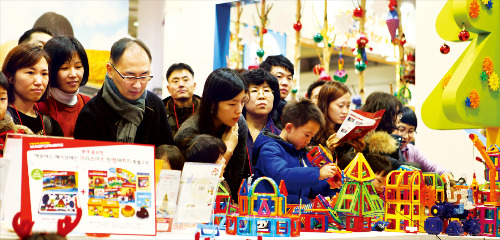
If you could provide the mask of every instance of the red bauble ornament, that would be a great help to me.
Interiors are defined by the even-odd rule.
[[[443,54],[448,54],[450,52],[450,48],[445,42],[440,48],[440,52]]]
[[[293,27],[297,32],[301,30],[302,26],[301,22],[299,21],[297,21],[297,22],[293,24]]]
[[[269,31],[265,28],[262,30],[263,34],[265,34]]]
[[[467,41],[469,39],[470,35],[470,33],[466,30],[465,29],[461,31],[458,36],[461,41]]]
[[[364,11],[361,7],[356,7],[358,8],[354,9],[353,14],[354,17],[358,19],[362,17],[363,17]]]

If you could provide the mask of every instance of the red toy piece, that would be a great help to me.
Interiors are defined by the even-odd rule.
[[[307,154],[307,158],[313,166],[320,167],[320,168],[325,165],[330,163],[334,164],[331,159],[333,158],[325,151],[321,145],[315,147]],[[337,171],[333,177],[327,179],[328,184],[329,183],[331,187],[335,188],[339,188],[343,185],[341,181],[342,177],[340,169],[335,165],[337,167]]]

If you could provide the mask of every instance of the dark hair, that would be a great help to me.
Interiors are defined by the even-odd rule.
[[[19,44],[31,41],[31,35],[34,33],[43,33],[53,36],[52,32],[50,32],[47,28],[41,27],[35,27],[37,28],[33,28],[26,31],[22,34],[18,41],[18,45]]]
[[[317,105],[323,114],[325,119],[325,126],[318,131],[317,135],[316,135],[320,144],[325,144],[328,137],[336,131],[337,131],[340,125],[334,123],[329,119],[328,114],[329,104],[334,101],[346,94],[350,92],[349,88],[344,84],[340,82],[336,81],[331,81],[323,85],[318,95],[318,100]]]
[[[274,99],[273,102],[273,107],[271,111],[272,112],[276,110],[280,101],[279,83],[276,77],[269,73],[269,72],[259,68],[260,69],[254,69],[243,73],[242,76],[243,77],[246,88],[248,88],[252,84],[259,86],[265,83],[267,83],[271,89],[273,94]],[[246,109],[244,109],[243,115],[245,115],[246,111]]]
[[[182,146],[186,158],[186,162],[196,162],[215,163],[220,156],[225,154],[226,150],[226,145],[221,139],[211,135],[205,134],[201,134],[197,135],[193,135],[183,140],[179,145]]]
[[[378,154],[372,153],[368,153],[367,151],[363,151],[363,155],[367,161],[370,166],[370,167],[375,174],[378,174],[383,173],[383,176],[386,176],[393,170],[391,162],[386,156]],[[341,169],[345,169],[354,158],[356,157],[357,153],[352,151],[350,151],[341,156],[338,162],[338,167]]]
[[[2,67],[2,71],[8,79],[13,78],[9,81],[8,96],[8,102],[13,103],[15,99],[13,92],[14,88],[14,78],[15,74],[19,69],[33,66],[39,62],[41,58],[45,58],[47,62],[49,70],[51,65],[51,59],[46,51],[39,46],[27,43],[23,43],[13,48],[7,55],[4,62]],[[45,100],[47,94],[46,90],[38,102]],[[50,78],[49,81],[50,84]]]
[[[213,119],[217,112],[219,102],[224,101],[231,100],[243,91],[247,92],[247,89],[243,82],[242,76],[234,70],[227,68],[219,68],[210,73],[206,80],[199,108],[197,113],[199,116],[199,120],[198,127],[201,134],[209,134],[215,136],[216,131],[214,121]]]
[[[364,105],[361,109],[362,111],[374,113],[385,108],[386,110],[376,130],[378,131],[381,130],[386,132],[390,134],[397,128],[395,116],[397,116],[401,111],[403,106],[399,99],[393,95],[388,93],[382,92],[372,92],[367,98]]]
[[[59,234],[55,233],[35,233],[30,236],[24,239],[25,240],[66,240],[67,238]]]
[[[291,123],[297,128],[302,126],[306,124],[310,121],[317,122],[320,126],[320,130],[325,124],[325,120],[319,108],[309,99],[305,98],[301,98],[298,102],[293,102],[289,103],[284,107],[281,119],[282,126],[285,127],[287,123]]]
[[[272,68],[273,67],[277,66],[278,67],[282,67],[291,73],[292,77],[294,74],[294,65],[290,62],[291,61],[282,55],[271,55],[273,56],[268,56],[258,67],[262,68],[267,71],[270,72]]]
[[[0,87],[5,88],[3,89],[8,90],[9,88],[9,84],[7,79],[5,75],[1,72],[0,73]]]
[[[169,78],[172,73],[173,72],[177,70],[184,70],[184,69],[190,72],[193,77],[194,77],[194,72],[192,68],[187,64],[183,63],[173,63],[168,69],[166,75],[167,83]]]
[[[135,43],[136,44],[142,48],[147,54],[151,63],[152,57],[151,53],[149,49],[146,45],[145,43],[138,39],[130,38],[122,38],[114,43],[110,51],[110,57],[111,63],[112,63],[116,64],[120,59],[123,54],[128,47]]]
[[[328,82],[323,80],[322,80],[318,80],[316,81],[309,85],[309,86],[306,93],[306,98],[307,98],[311,99],[312,95],[312,91],[316,88],[324,85]]]
[[[80,57],[84,70],[84,74],[80,86],[83,86],[87,83],[89,74],[89,67],[88,58],[84,48],[80,42],[76,38],[69,36],[58,36],[48,41],[44,46],[44,50],[48,53],[52,60],[52,63],[49,72],[50,86],[53,87],[59,88],[57,78],[60,67],[68,61],[70,61],[76,54]]]
[[[393,169],[391,162],[388,158],[388,157],[383,155],[371,153],[371,154],[364,153],[365,158],[369,164],[372,170],[375,174],[383,174],[383,176],[387,176]]]
[[[177,146],[164,144],[157,147],[156,146],[155,154],[155,158],[158,159],[162,159],[168,162],[173,170],[182,170],[184,165],[185,160],[184,156]]]
[[[74,36],[73,29],[71,24],[66,17],[63,16],[54,12],[46,12],[38,18],[34,24],[33,28],[39,27],[43,27],[48,29],[49,30],[53,33],[52,37],[63,36]]]
[[[404,106],[401,112],[402,112],[402,116],[400,120],[402,123],[410,125],[410,126],[414,126],[416,131],[417,125],[417,119],[416,115],[412,109],[410,107]]]

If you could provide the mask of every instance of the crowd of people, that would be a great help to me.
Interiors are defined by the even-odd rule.
[[[291,91],[294,72],[294,65],[283,55],[268,56],[257,69],[236,71],[228,68],[215,69],[205,80],[202,97],[195,95],[194,71],[187,63],[177,63],[170,66],[166,74],[170,96],[162,100],[145,88],[151,79],[151,54],[149,49],[140,39],[124,38],[116,41],[111,48],[103,86],[95,96],[90,97],[79,93],[79,88],[87,83],[89,76],[89,62],[82,44],[73,36],[53,36],[48,30],[42,28],[28,30],[5,58],[0,75],[0,121],[2,136],[9,132],[70,137],[83,139],[156,145],[156,158],[165,160],[164,168],[182,170],[184,162],[197,162],[218,163],[224,166],[223,181],[237,203],[239,186],[244,178],[267,176],[278,182],[284,180],[287,187],[289,203],[307,203],[318,194],[331,197],[337,190],[330,187],[325,180],[345,168],[358,153],[363,153],[377,176],[373,183],[378,193],[382,194],[387,174],[405,164],[450,177],[452,173],[428,160],[413,144],[417,123],[416,115],[411,108],[403,106],[399,99],[389,93],[375,92],[369,95],[361,110],[372,113],[386,109],[376,130],[361,138],[345,141],[337,137],[337,132],[351,109],[351,91],[344,83],[333,81],[317,81],[311,84],[304,99],[289,102],[285,101]],[[305,156],[309,147],[321,144],[327,148],[336,164],[327,164],[321,168],[312,166]],[[260,192],[272,191],[269,186],[262,184]]]

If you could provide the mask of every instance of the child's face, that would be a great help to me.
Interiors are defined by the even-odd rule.
[[[398,122],[397,126],[398,128],[392,133],[395,134],[396,134],[402,137],[401,148],[403,148],[407,146],[407,144],[413,141],[415,133],[415,126],[413,126],[400,122]]]
[[[3,120],[5,116],[8,104],[7,91],[7,90],[2,87],[0,87],[0,120]]]
[[[288,133],[287,137],[287,141],[293,145],[298,150],[303,148],[307,146],[309,143],[312,137],[314,137],[318,131],[320,127],[321,126],[317,123],[313,121],[309,121],[304,125],[297,128],[292,124],[291,123],[287,124],[287,127],[285,128]]]
[[[376,192],[379,193],[383,193],[385,189],[386,180],[387,176],[384,176],[384,172],[380,172],[382,173],[377,173],[375,174],[375,178],[372,182],[372,184],[374,187]]]

